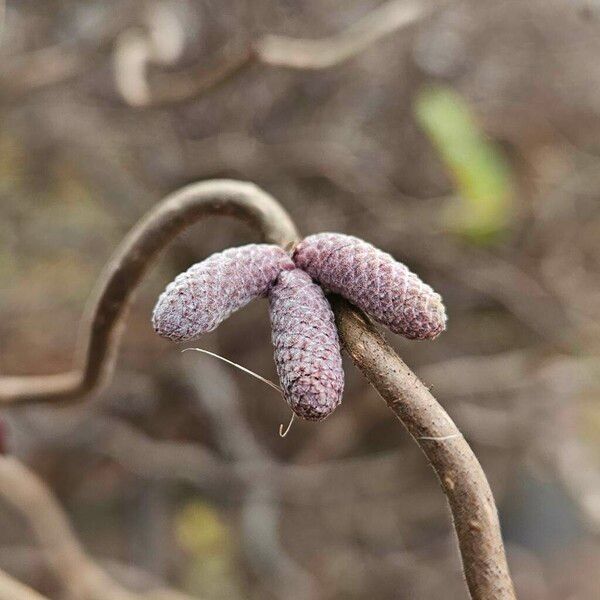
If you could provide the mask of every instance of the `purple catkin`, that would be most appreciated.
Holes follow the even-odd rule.
[[[175,279],[160,296],[153,312],[153,323],[155,331],[160,335],[175,341],[192,340],[214,329],[231,314],[256,298],[265,296],[281,271],[295,268],[290,258],[279,246],[264,244],[251,244],[214,254],[203,261],[194,265]]]
[[[332,310],[321,288],[312,282],[310,277],[299,269],[281,272],[276,283],[269,292],[270,312],[275,361],[284,396],[292,410],[298,417],[315,421],[325,419],[340,404],[344,385],[344,377],[339,340]]]
[[[401,334],[410,339],[432,339],[445,329],[446,315],[441,296],[421,280],[404,265],[385,252],[356,237],[334,233],[321,233],[305,238],[297,247],[293,257],[294,263],[327,289],[341,295],[394,332]]]

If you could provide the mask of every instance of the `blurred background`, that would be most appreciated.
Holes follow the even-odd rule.
[[[101,270],[129,228],[167,193],[188,182],[221,176],[253,181],[280,200],[304,234],[329,230],[358,235],[395,255],[443,295],[449,314],[449,330],[434,342],[415,343],[390,335],[389,340],[458,423],[482,463],[497,499],[512,572],[521,600],[597,599],[600,577],[600,5],[597,0],[450,0],[440,3],[357,0],[0,0],[0,372],[4,375],[55,373],[71,368],[80,318]],[[158,294],[175,275],[213,252],[257,240],[252,230],[232,220],[217,219],[188,228],[163,254],[144,281],[129,314],[114,381],[90,401],[69,407],[29,406],[0,409],[2,447],[40,477],[93,564],[100,566],[116,587],[112,592],[84,581],[33,534],[25,513],[44,503],[33,494],[15,511],[0,484],[0,569],[52,599],[95,600],[119,598],[175,598],[461,599],[467,596],[445,498],[416,444],[348,361],[344,404],[321,424],[296,422],[284,440],[277,431],[290,417],[285,403],[269,387],[209,357],[187,352],[153,334],[149,317]],[[248,58],[247,48],[272,34],[359,44],[362,31],[412,9],[406,21],[331,65],[297,69]],[[198,344],[275,380],[266,301],[248,305]]]

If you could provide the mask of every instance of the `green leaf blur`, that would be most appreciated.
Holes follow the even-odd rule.
[[[472,243],[485,244],[494,242],[506,229],[510,221],[514,186],[508,165],[499,148],[484,136],[465,100],[450,88],[437,86],[428,88],[418,94],[415,106],[415,113],[418,121],[428,134],[453,178],[459,198],[450,201],[444,214],[444,225],[469,239]]]

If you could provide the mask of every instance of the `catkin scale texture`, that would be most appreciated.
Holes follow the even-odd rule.
[[[336,233],[322,233],[306,237],[296,248],[293,259],[297,267],[303,270],[330,291],[340,294],[395,333],[399,333],[410,339],[432,339],[445,329],[446,315],[441,296],[421,280],[404,265],[390,255],[355,237]]]
[[[311,278],[301,270],[282,271],[269,293],[270,313],[275,362],[284,396],[293,412],[303,419],[317,421],[328,417],[341,402],[344,383],[344,377],[339,339],[332,310],[321,288],[312,282]]]
[[[184,341],[196,339],[203,334],[213,330],[232,313],[256,298],[265,296],[281,271],[287,269],[294,269],[293,263],[288,255],[278,246],[266,244],[252,244],[227,250],[212,255],[205,260],[192,266],[169,284],[158,300],[153,313],[153,327],[159,335],[175,341]]]

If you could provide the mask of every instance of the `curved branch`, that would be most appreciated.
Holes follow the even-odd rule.
[[[119,43],[115,57],[115,72],[116,86],[122,97],[129,105],[148,108],[189,100],[225,82],[232,76],[254,64],[298,70],[314,71],[327,69],[341,64],[363,52],[370,46],[389,35],[426,17],[436,6],[420,0],[391,0],[372,10],[364,17],[341,32],[321,39],[302,39],[270,34],[262,37],[236,53],[223,58],[217,66],[208,69],[203,63],[177,72],[157,73],[151,78],[155,81],[151,85],[146,76],[146,69],[152,54],[152,41],[146,36],[132,47],[126,56],[122,54],[123,47]],[[139,84],[132,89],[132,81]],[[128,42],[122,35],[122,40]]]
[[[85,395],[100,388],[111,376],[121,331],[120,326],[135,289],[159,252],[181,231],[196,221],[214,215],[234,217],[246,222],[261,233],[264,241],[286,246],[298,240],[298,233],[289,216],[276,200],[253,184],[229,180],[214,180],[189,185],[169,196],[146,215],[127,235],[107,265],[98,282],[96,299],[91,306],[90,316],[84,319],[81,334],[80,350],[77,357],[75,370],[55,375],[0,378],[0,404],[67,401],[79,400]]]
[[[0,570],[0,600],[50,600],[45,596],[43,596],[38,592],[15,579],[3,571]]]
[[[429,390],[400,358],[363,314],[340,297],[331,297],[342,343],[355,364],[386,402],[388,406],[405,427],[423,451],[438,477],[449,503],[461,553],[466,580],[473,600],[512,600],[515,595],[508,568],[494,499],[486,477],[475,455],[457,427]]]
[[[338,34],[323,39],[298,39],[275,35],[266,35],[254,45],[259,61],[267,65],[302,70],[322,70],[338,65],[366,50],[372,44],[402,28],[415,22],[427,15],[434,8],[423,1],[392,0],[374,9],[363,18]]]
[[[12,457],[0,456],[0,497],[24,518],[37,539],[49,565],[72,598],[87,598],[91,600],[195,600],[186,594],[166,589],[157,589],[142,593],[131,591],[123,587],[110,576],[88,556],[76,536],[66,515],[44,482],[19,461]],[[39,596],[30,596],[30,600],[39,600]],[[11,600],[18,598],[12,595]]]
[[[333,302],[342,342],[355,363],[380,394],[418,443],[436,472],[450,504],[468,586],[473,600],[513,600],[515,596],[506,561],[495,504],[488,482],[479,463],[454,423],[419,379],[404,363],[364,316],[346,302],[334,297]],[[247,222],[260,232],[265,240],[290,248],[298,239],[298,233],[290,218],[276,200],[252,184],[226,180],[193,184],[168,197],[139,222],[125,239],[108,265],[99,285],[98,299],[94,304],[89,327],[91,331],[81,358],[82,370],[52,376],[0,378],[0,402],[8,403],[82,399],[85,394],[98,388],[111,374],[124,313],[134,290],[160,250],[179,232],[196,221],[211,215],[235,216]]]

